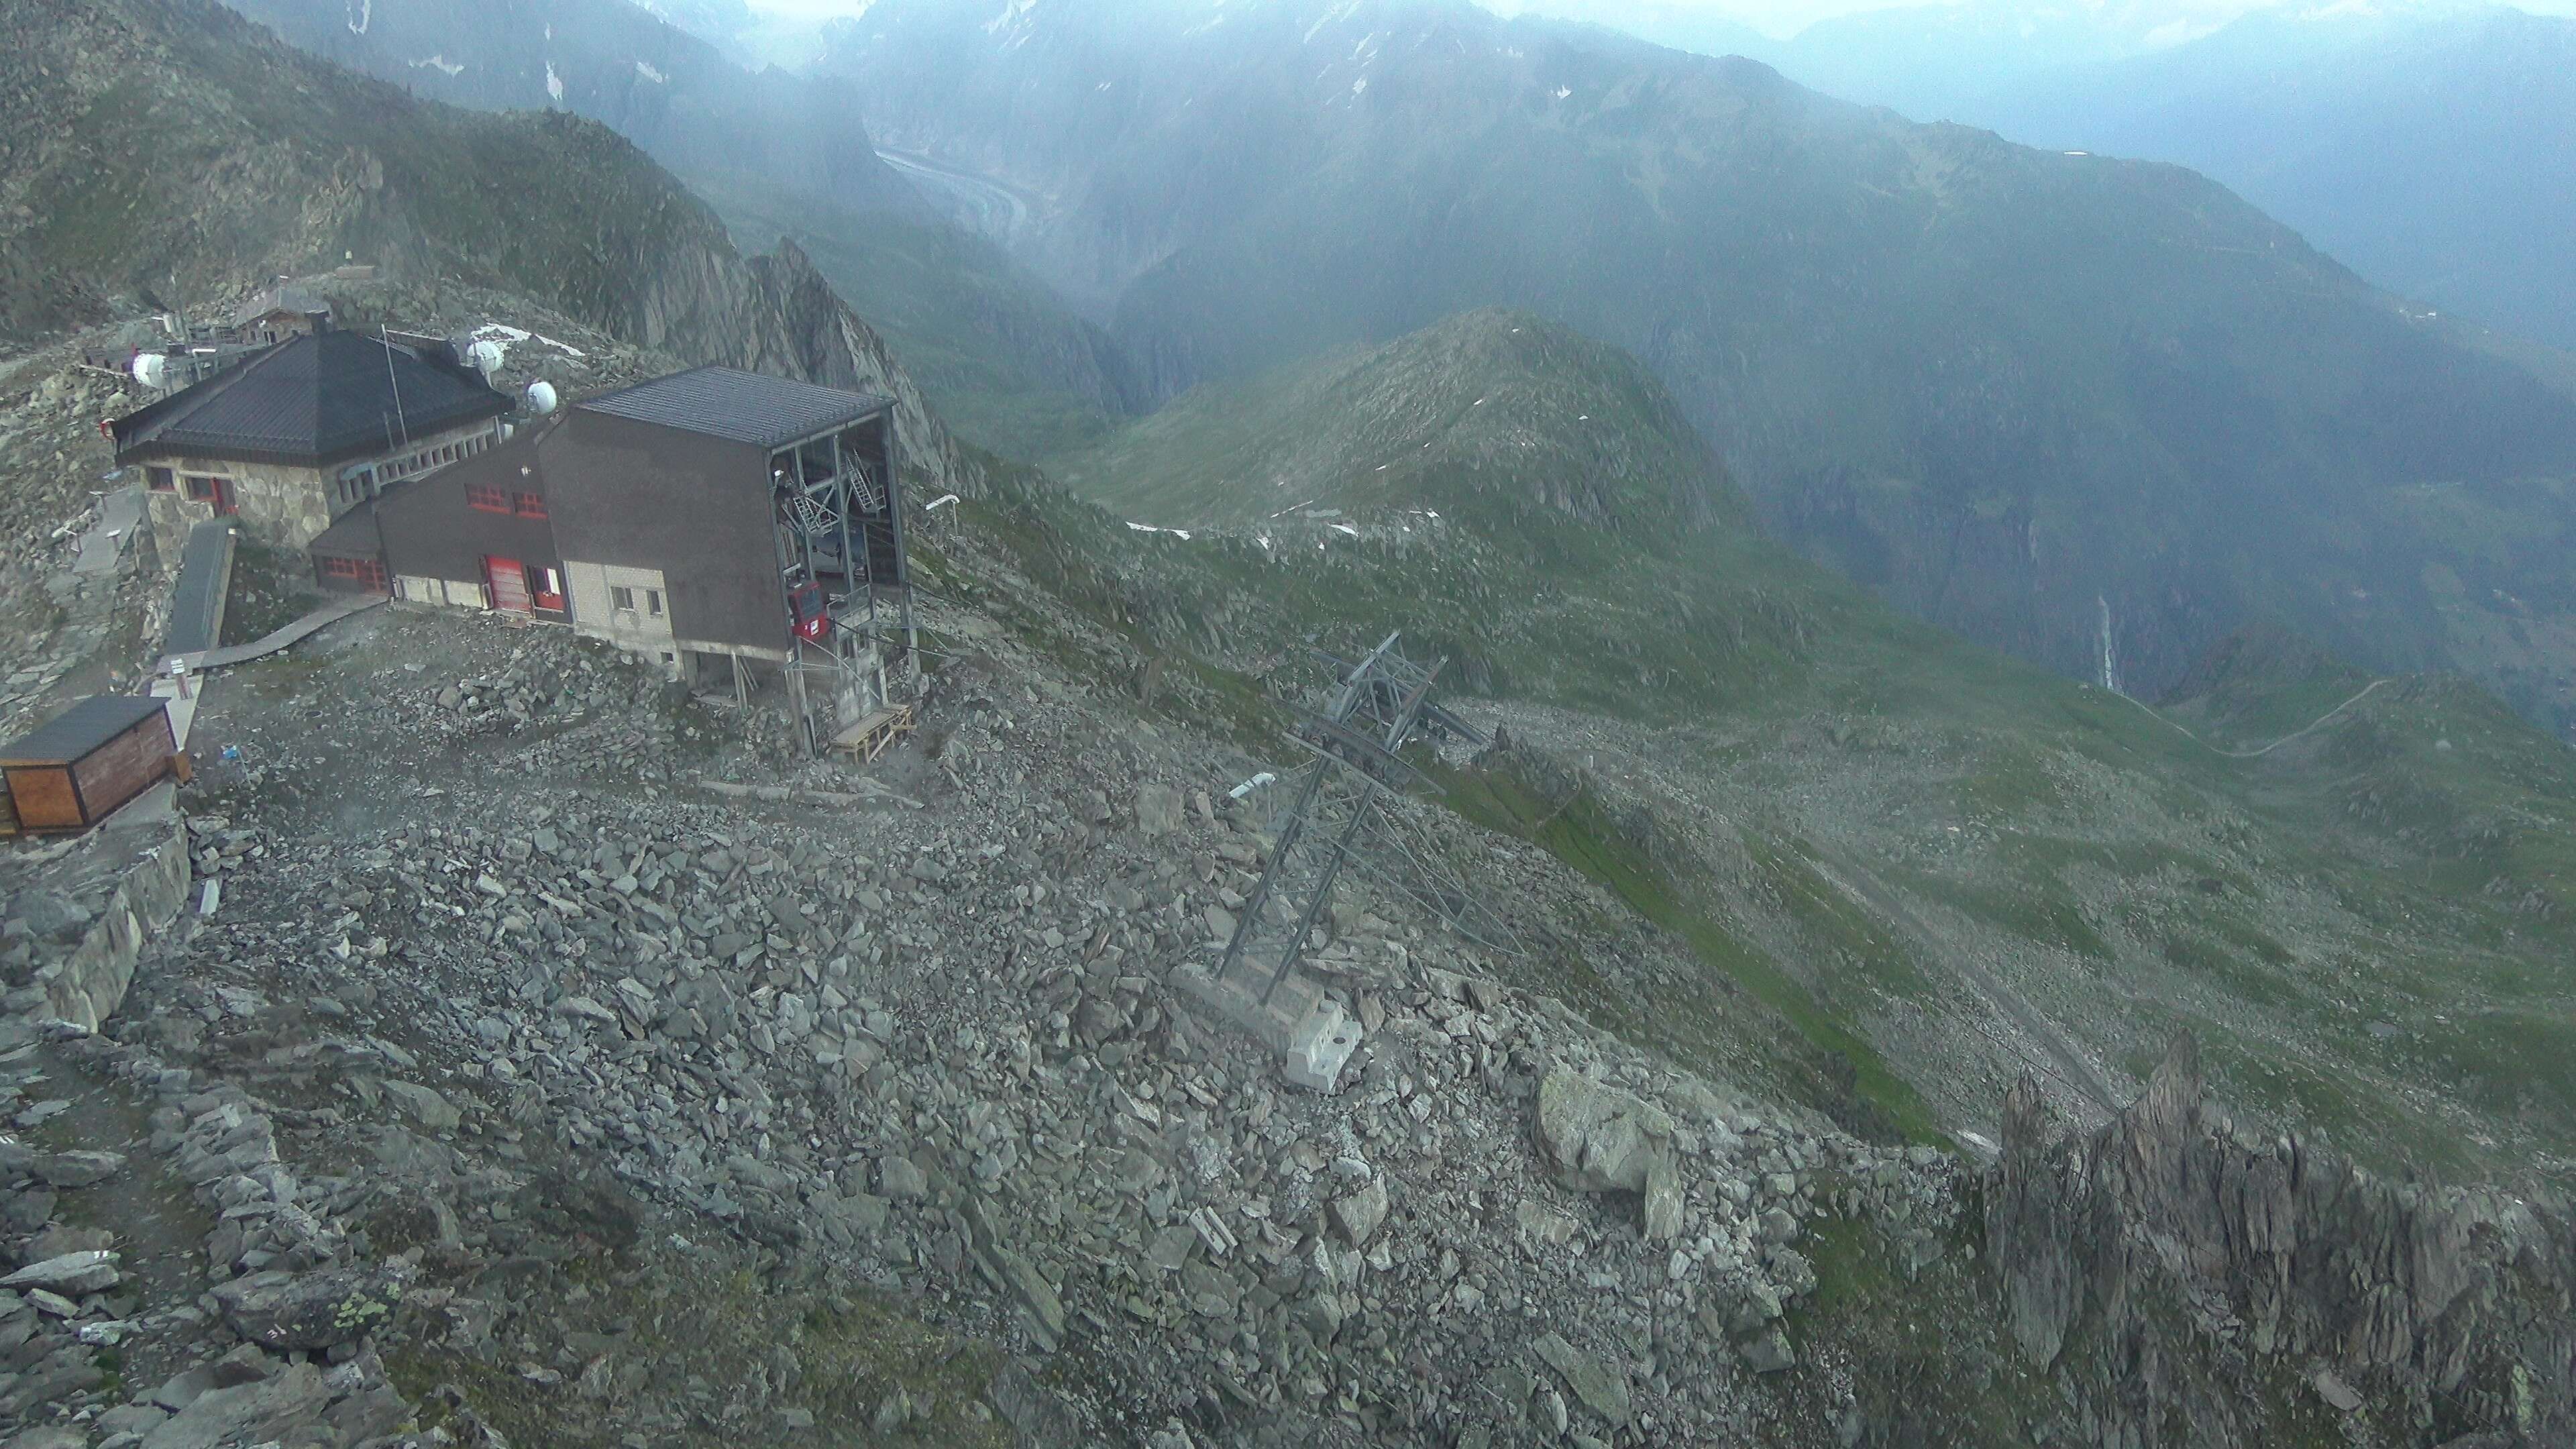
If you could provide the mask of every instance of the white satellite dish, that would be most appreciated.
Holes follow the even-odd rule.
[[[167,359],[162,353],[145,351],[137,353],[131,364],[131,373],[138,382],[148,388],[159,388],[163,383],[166,373]]]
[[[541,379],[530,384],[525,394],[528,407],[533,414],[540,415],[550,414],[557,406],[558,400],[556,391],[552,384]]]
[[[505,349],[496,341],[485,339],[473,343],[467,351],[468,361],[488,378],[502,367],[506,356]]]

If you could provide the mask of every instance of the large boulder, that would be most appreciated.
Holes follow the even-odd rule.
[[[406,1290],[414,1269],[407,1263],[397,1260],[373,1266],[303,1274],[272,1271],[257,1273],[218,1286],[214,1294],[225,1322],[244,1338],[272,1351],[327,1349],[359,1339],[386,1321]]]
[[[72,1251],[36,1262],[0,1278],[0,1287],[48,1291],[74,1297],[110,1288],[121,1281],[120,1256],[115,1250]]]
[[[201,1393],[183,1409],[145,1435],[141,1449],[200,1449],[212,1445],[257,1445],[280,1441],[288,1432],[317,1424],[329,1404],[332,1394],[321,1369],[309,1364],[293,1365],[273,1377]]]
[[[1645,1191],[1658,1160],[1669,1160],[1674,1124],[1665,1111],[1620,1088],[1593,1081],[1561,1065],[1550,1071],[1542,1083],[1538,1098],[1537,1145],[1542,1156],[1565,1187],[1584,1192]]]

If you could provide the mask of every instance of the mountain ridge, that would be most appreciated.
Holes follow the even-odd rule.
[[[828,69],[859,82],[876,132],[1052,199],[1021,252],[1067,290],[1116,296],[1116,334],[1164,393],[1353,342],[1380,343],[1476,305],[1520,305],[1633,353],[1655,369],[1753,496],[1767,526],[1921,616],[2072,674],[2098,672],[2105,611],[2123,675],[2154,691],[2240,622],[2274,615],[2382,668],[2467,667],[2553,725],[2576,722],[2576,679],[2525,653],[2499,615],[2373,561],[2383,547],[2425,552],[2472,586],[2527,598],[2549,591],[2531,562],[2428,545],[2413,490],[2463,485],[2461,509],[2519,512],[2533,537],[2562,537],[2572,520],[2516,490],[2576,475],[2576,401],[2563,366],[2380,293],[2236,196],[2182,168],[2031,150],[1964,126],[1923,126],[1801,89],[1759,62],[1693,57],[1558,22],[1501,21],[1462,5],[1277,6],[1216,10],[1184,35],[1066,5],[1025,11],[1008,45],[934,7],[889,0],[840,36]]]

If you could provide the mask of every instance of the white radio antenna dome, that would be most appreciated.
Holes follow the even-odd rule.
[[[162,353],[145,351],[137,353],[129,367],[136,381],[149,388],[160,388],[166,375],[167,359]]]
[[[468,361],[488,379],[502,367],[506,354],[500,344],[492,340],[487,339],[473,342],[467,350]]]
[[[558,403],[557,393],[552,384],[542,379],[530,384],[525,394],[528,407],[533,414],[546,415],[554,411]]]

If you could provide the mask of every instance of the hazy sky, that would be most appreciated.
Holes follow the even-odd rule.
[[[1928,0],[1477,0],[1487,8],[1506,15],[1528,11],[1571,15],[1617,25],[1627,17],[1659,13],[1669,16],[1703,13],[1739,22],[1782,38],[1817,20],[1858,11],[1925,4]],[[2203,32],[2262,5],[2239,0],[2040,0],[2020,7],[2036,15],[2080,10],[2117,11],[2138,34],[2166,27],[2177,34]],[[864,10],[867,0],[748,0],[754,9],[798,20],[817,20]],[[2576,0],[2525,0],[2516,7],[2541,13],[2576,14]],[[2311,6],[2372,4],[2375,0],[2297,0]],[[1006,0],[957,0],[963,4],[990,3],[997,11]]]

